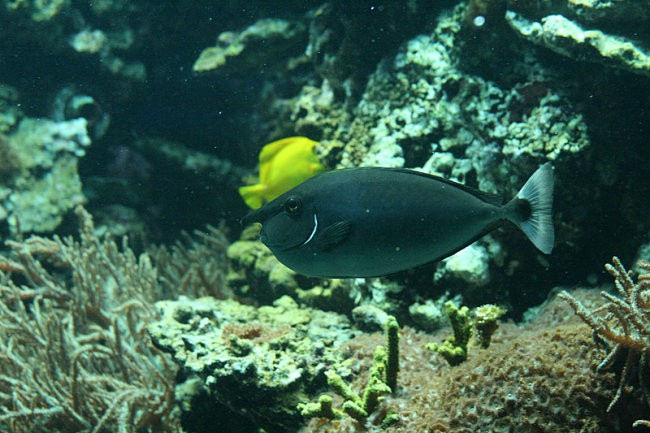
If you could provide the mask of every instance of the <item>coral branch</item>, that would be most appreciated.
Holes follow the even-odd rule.
[[[650,407],[650,393],[648,380],[650,344],[650,278],[647,273],[639,276],[635,283],[630,272],[626,270],[617,257],[613,257],[612,264],[606,264],[605,269],[615,278],[615,284],[619,297],[604,292],[600,293],[608,302],[602,307],[591,311],[566,292],[562,292],[559,296],[568,302],[579,317],[593,329],[596,334],[614,344],[612,349],[598,367],[598,371],[611,370],[620,354],[625,354],[626,358],[621,372],[617,390],[607,410],[613,409],[627,390],[633,371],[638,371],[638,382],[645,403]],[[650,262],[642,261],[637,264],[642,271],[650,272]],[[634,426],[650,426],[650,420],[643,419],[635,421]]]
[[[158,293],[157,273],[147,254],[138,258],[124,243],[120,246],[110,239],[96,238],[91,216],[79,207],[77,214],[80,220],[80,239],[34,237],[22,242],[8,242],[10,256],[0,258],[0,430],[39,432],[70,431],[102,432],[157,431],[164,422],[168,430],[180,431],[179,421],[174,414],[174,370],[164,357],[152,344],[143,325],[157,317],[153,305]]]

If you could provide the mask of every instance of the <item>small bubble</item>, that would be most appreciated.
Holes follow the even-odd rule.
[[[485,23],[486,20],[484,16],[480,15],[477,15],[473,20],[473,22],[474,26],[478,27],[482,27]]]

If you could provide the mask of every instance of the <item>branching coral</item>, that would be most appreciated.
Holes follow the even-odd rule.
[[[444,306],[445,312],[449,318],[453,331],[453,336],[448,337],[442,344],[431,343],[426,346],[428,349],[441,354],[447,361],[450,365],[454,366],[464,362],[467,358],[467,347],[472,334],[472,326],[469,309],[465,306],[458,308],[452,301],[447,301]]]
[[[331,370],[326,373],[328,385],[345,400],[342,405],[340,410],[333,408],[333,398],[328,395],[321,395],[316,403],[302,403],[297,406],[304,417],[338,418],[346,414],[361,423],[365,422],[371,413],[375,411],[383,397],[397,390],[397,375],[399,368],[399,327],[395,317],[389,316],[385,324],[386,338],[386,346],[377,346],[373,358],[373,362],[365,388],[362,396],[352,390],[340,375]],[[397,415],[393,413],[387,413],[381,424],[388,425],[398,420]]]
[[[638,381],[646,403],[650,406],[650,335],[650,273],[640,274],[635,283],[630,272],[626,270],[617,257],[613,257],[612,264],[608,264],[604,267],[615,278],[615,284],[619,297],[604,292],[600,293],[608,302],[600,308],[591,311],[565,291],[560,296],[568,302],[579,316],[592,328],[597,335],[614,344],[612,349],[598,367],[599,371],[611,370],[620,355],[625,355],[625,361],[616,393],[608,407],[609,412],[619,401],[631,379],[632,373],[636,368],[638,372]],[[635,420],[634,427],[642,426],[650,427],[650,419]],[[650,272],[650,262],[642,261],[637,265],[644,271]]]
[[[226,274],[226,250],[228,246],[228,241],[224,233],[223,227],[208,226],[205,231],[194,231],[193,236],[183,232],[183,240],[175,242],[171,247],[161,246],[152,248],[150,252],[159,274],[158,278],[164,299],[178,293],[193,297],[212,296],[219,298],[226,298],[230,293],[225,280]],[[210,260],[206,260],[209,256]]]
[[[11,251],[8,257],[0,257],[0,430],[19,432],[57,432],[68,431],[103,432],[152,431],[179,425],[174,410],[174,369],[162,354],[152,345],[143,325],[155,317],[153,302],[157,288],[156,271],[147,255],[136,257],[124,242],[121,248],[111,239],[101,240],[94,236],[92,218],[80,207],[76,212],[81,221],[80,240],[55,238],[51,239],[35,236],[21,242],[8,242]]]
[[[493,335],[499,325],[498,319],[508,311],[492,304],[487,304],[476,308],[472,312],[465,306],[459,308],[451,301],[447,301],[444,305],[445,312],[447,315],[451,324],[453,332],[453,336],[448,337],[442,344],[434,343],[427,344],[426,348],[435,352],[440,353],[451,366],[455,366],[465,361],[468,355],[468,347],[470,343],[470,339],[474,336],[479,345],[484,349],[489,347]]]

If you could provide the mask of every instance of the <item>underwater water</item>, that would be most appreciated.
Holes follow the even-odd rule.
[[[650,432],[650,3],[643,0],[538,2],[517,0],[299,1],[5,0],[0,3],[0,428],[1,432],[229,432],[238,433],[379,432]]]

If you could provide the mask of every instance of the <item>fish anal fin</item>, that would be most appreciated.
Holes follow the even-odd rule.
[[[321,250],[328,250],[334,247],[346,239],[350,235],[352,228],[352,223],[346,220],[337,222],[323,229],[316,239],[316,247]]]

